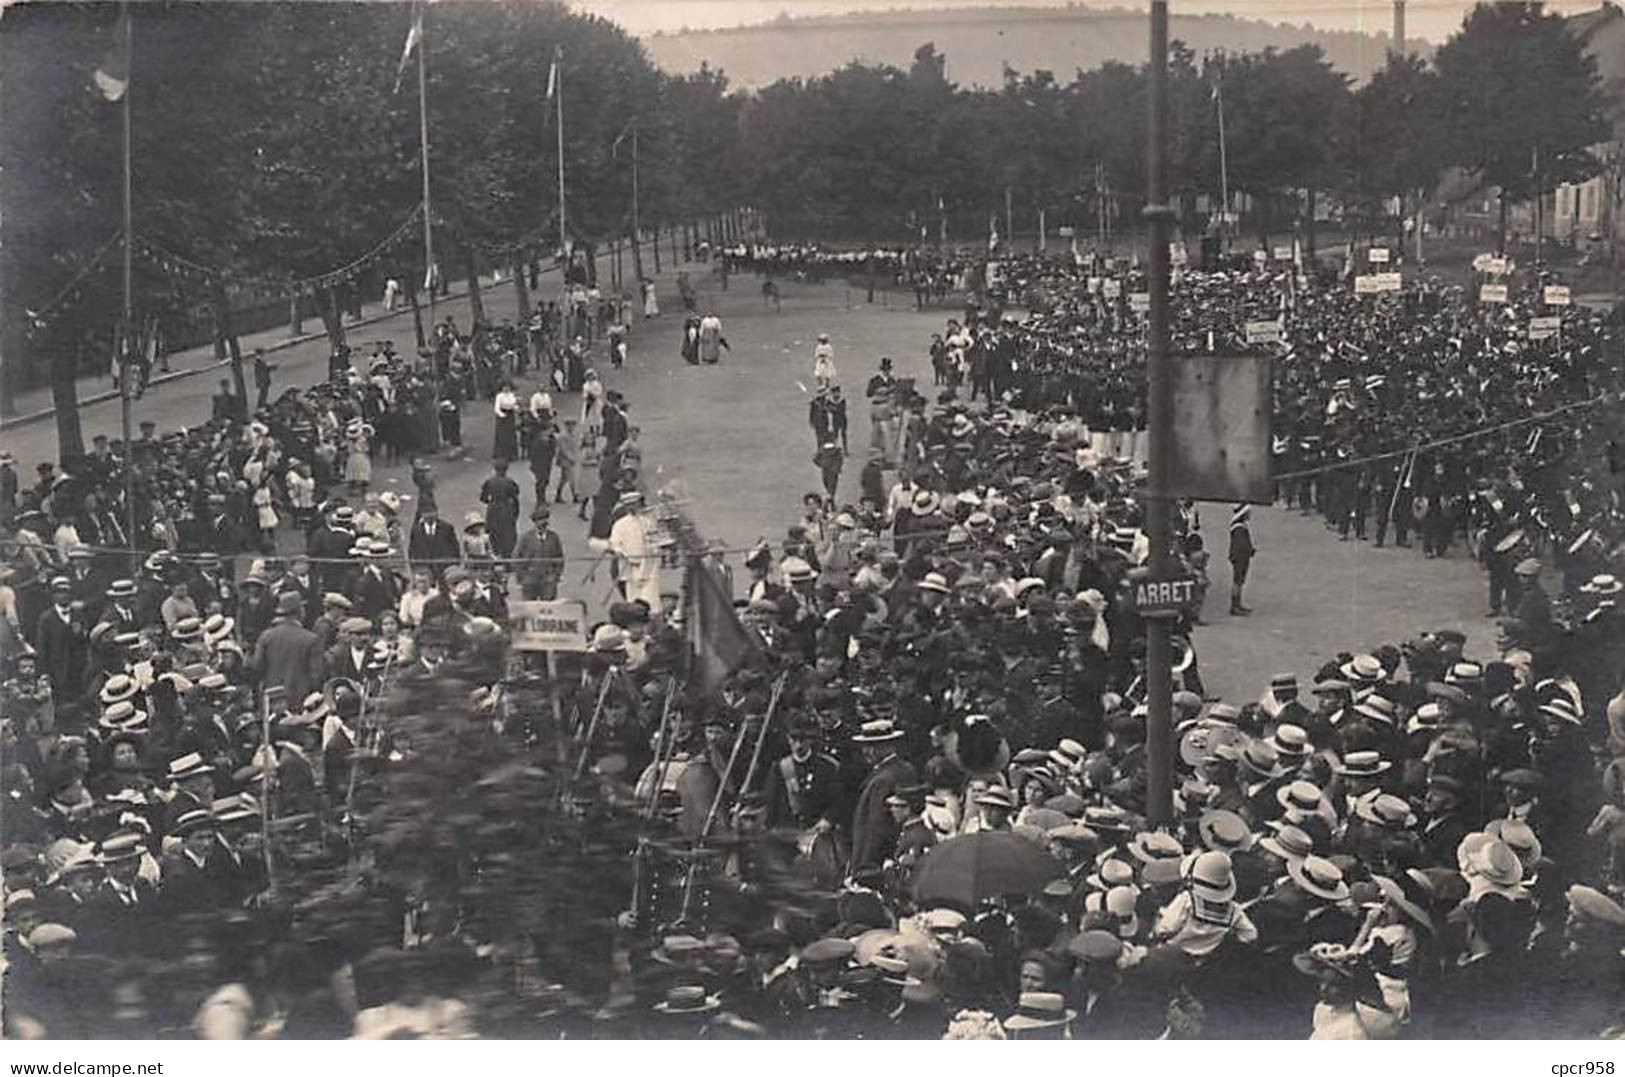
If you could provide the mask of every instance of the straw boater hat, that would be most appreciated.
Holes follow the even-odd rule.
[[[1314,855],[1310,855],[1301,859],[1289,859],[1287,863],[1288,873],[1293,882],[1301,889],[1310,894],[1332,902],[1338,902],[1348,899],[1350,891],[1340,868],[1330,860]]]
[[[1533,829],[1525,821],[1513,819],[1498,819],[1490,822],[1485,829],[1486,835],[1505,844],[1516,854],[1526,874],[1533,872],[1542,859],[1542,846]]]
[[[1078,1011],[1066,1007],[1063,995],[1051,992],[1021,992],[1017,1010],[1003,1021],[1003,1028],[1014,1032],[1061,1027],[1075,1019]]]
[[[1198,821],[1198,829],[1203,845],[1210,850],[1225,852],[1249,849],[1257,838],[1240,815],[1224,809],[1214,809],[1204,813]]]
[[[708,994],[703,986],[693,985],[684,985],[671,988],[667,991],[665,998],[653,1007],[656,1012],[668,1015],[681,1016],[708,1013],[721,1007],[719,996]]]
[[[1304,814],[1326,814],[1329,808],[1320,787],[1306,780],[1298,780],[1285,785],[1276,791],[1276,797],[1281,806],[1288,811],[1297,811]]]
[[[126,674],[115,674],[104,683],[99,693],[99,701],[107,706],[132,699],[141,690],[134,678]]]
[[[1387,771],[1392,765],[1390,761],[1383,759],[1377,750],[1362,750],[1348,753],[1332,767],[1335,772],[1346,777],[1363,778],[1374,778]]]
[[[1360,818],[1385,829],[1408,829],[1416,825],[1417,817],[1408,803],[1402,798],[1376,789],[1355,798],[1355,814]]]
[[[1305,758],[1311,751],[1306,730],[1299,726],[1291,723],[1279,724],[1267,742],[1275,749],[1278,757],[1296,761]]]
[[[893,742],[902,739],[905,735],[890,719],[878,719],[862,723],[859,732],[852,737],[853,742],[859,744],[880,744]]]
[[[1262,837],[1258,843],[1259,847],[1288,862],[1303,859],[1313,854],[1314,848],[1313,841],[1305,831],[1295,825],[1283,825],[1278,827],[1273,835]]]

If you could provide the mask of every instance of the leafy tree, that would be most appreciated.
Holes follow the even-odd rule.
[[[1508,200],[1529,198],[1558,182],[1583,178],[1596,167],[1586,148],[1608,137],[1604,104],[1598,91],[1595,61],[1567,31],[1562,18],[1546,11],[1540,2],[1479,3],[1465,18],[1462,28],[1439,49],[1434,59],[1440,80],[1445,124],[1439,133],[1449,140],[1451,159],[1486,183],[1501,188],[1500,241],[1504,247]]]

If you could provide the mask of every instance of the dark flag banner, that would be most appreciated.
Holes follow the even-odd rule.
[[[703,557],[695,556],[689,560],[686,619],[692,662],[690,684],[703,692],[712,692],[735,670],[749,663],[757,654],[757,644],[735,615],[731,598],[714,568],[707,564]]]

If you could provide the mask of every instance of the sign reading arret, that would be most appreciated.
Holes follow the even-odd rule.
[[[587,651],[587,610],[585,602],[578,600],[556,600],[552,601],[519,601],[509,603],[509,610],[512,646],[516,651],[547,652],[551,651],[582,652]]]
[[[1177,576],[1167,579],[1148,579],[1139,581],[1134,588],[1135,607],[1140,616],[1148,618],[1174,618],[1195,603],[1197,581],[1194,576]]]

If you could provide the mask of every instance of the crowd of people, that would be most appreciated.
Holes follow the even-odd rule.
[[[1488,567],[1502,646],[1480,654],[1449,624],[1347,650],[1314,670],[1280,671],[1251,699],[1211,699],[1200,676],[1200,597],[1175,622],[1175,819],[1148,820],[1145,632],[1131,595],[1147,574],[1134,270],[1009,257],[933,346],[933,398],[882,361],[863,387],[869,430],[858,498],[826,481],[779,541],[745,551],[729,609],[731,566],[678,515],[655,527],[623,398],[582,378],[582,419],[599,463],[592,540],[615,567],[619,594],[578,655],[548,670],[502,646],[513,583],[527,600],[558,598],[565,553],[548,526],[550,470],[539,472],[529,532],[506,463],[562,449],[551,393],[495,385],[495,466],[465,529],[438,518],[433,469],[417,466],[414,505],[365,489],[370,435],[423,378],[403,359],[281,399],[251,419],[222,407],[204,427],[95,451],[25,491],[0,480],[7,529],[5,726],[7,1034],[61,1036],[141,1027],[204,1036],[553,1034],[666,1037],[1521,1037],[1618,1035],[1625,917],[1625,668],[1621,490],[1603,449],[1620,423],[1618,327],[1576,308],[1550,342],[1520,337],[1529,299],[1487,313],[1446,288],[1355,300],[1349,283],[1254,272],[1183,273],[1173,296],[1179,350],[1196,355],[1246,346],[1246,321],[1285,319],[1275,387],[1281,499],[1362,536],[1368,514],[1441,557],[1464,529]],[[548,852],[502,840],[455,849],[420,887],[394,886],[371,832],[393,798],[428,795],[420,776],[495,745],[519,765],[468,783],[480,829],[550,826]],[[516,927],[484,914],[516,861],[560,859],[564,848],[603,868],[575,914]],[[296,473],[311,464],[303,553],[255,548],[256,476]],[[825,474],[849,448],[837,355],[820,340],[809,420]],[[202,917],[186,991],[140,987],[188,920]],[[1179,513],[1177,557],[1203,581],[1209,570],[1199,514]],[[288,926],[332,902],[368,927],[314,936]],[[553,775],[548,808],[497,796],[532,770]],[[345,864],[347,886],[301,889],[299,866]],[[433,695],[453,731],[434,742],[411,720]],[[744,252],[736,269],[845,263]],[[1250,515],[1238,505],[1228,519],[1230,557]],[[679,590],[657,529],[689,568]],[[505,999],[499,1024],[480,1000]]]

